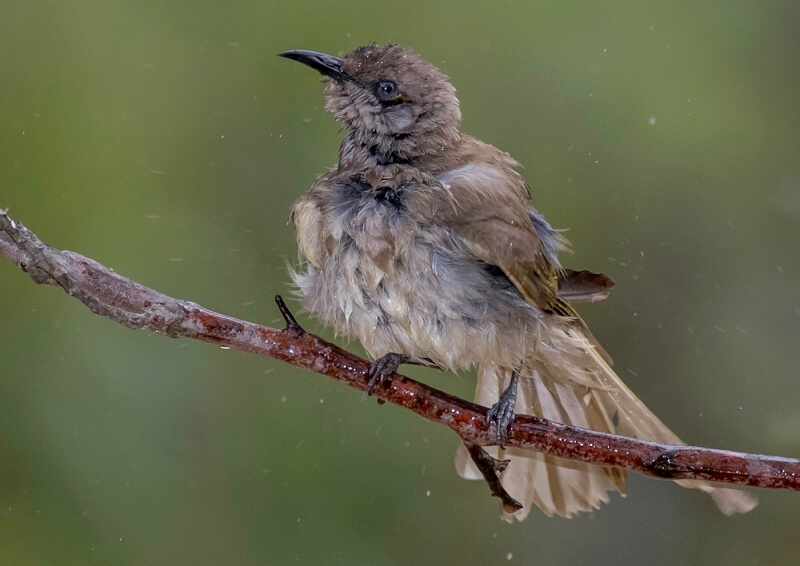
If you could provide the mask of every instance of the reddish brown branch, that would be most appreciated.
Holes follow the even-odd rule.
[[[191,302],[171,298],[119,275],[90,259],[72,252],[58,250],[45,244],[34,234],[0,211],[0,254],[27,272],[36,283],[59,286],[94,312],[132,329],[148,330],[176,338],[191,338],[270,357],[329,376],[361,391],[368,390],[368,362],[291,324],[286,330],[269,328],[216,313]],[[574,460],[629,469],[647,476],[666,479],[696,479],[767,488],[800,490],[800,460],[696,447],[665,445],[567,426],[530,416],[517,416],[511,424],[505,444]],[[395,373],[394,379],[373,391],[378,399],[406,408],[425,418],[449,426],[467,445],[486,446],[497,443],[486,421],[487,409],[437,390]]]

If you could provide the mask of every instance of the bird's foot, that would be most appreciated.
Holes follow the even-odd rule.
[[[376,386],[382,385],[392,374],[396,372],[399,366],[410,361],[408,357],[402,354],[394,353],[389,353],[372,362],[368,373],[369,377],[367,395],[370,395]]]
[[[508,437],[508,429],[515,416],[514,409],[517,394],[518,372],[516,369],[512,374],[508,387],[501,395],[499,401],[493,405],[489,410],[487,416],[490,425],[494,424],[496,441],[503,448]]]

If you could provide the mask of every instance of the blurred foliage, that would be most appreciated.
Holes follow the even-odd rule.
[[[289,206],[336,157],[341,133],[322,107],[321,84],[312,71],[273,55],[298,47],[342,54],[363,43],[400,40],[442,67],[460,91],[465,130],[513,154],[524,166],[537,205],[557,227],[567,227],[575,252],[566,265],[605,271],[619,282],[609,301],[581,309],[633,389],[689,442],[759,452],[800,456],[800,381],[796,376],[800,335],[800,122],[796,96],[800,89],[800,5],[796,2],[608,2],[604,3],[374,2],[32,2],[0,4],[0,204],[55,246],[82,252],[149,286],[235,316],[278,325],[273,294],[289,294],[285,265],[296,257],[292,232],[285,222]],[[377,404],[325,378],[253,356],[126,330],[96,316],[56,290],[37,287],[8,263],[0,267],[0,564],[208,564],[603,563],[797,563],[800,495],[789,492],[760,492],[761,505],[749,515],[725,519],[705,496],[662,482],[632,477],[628,497],[575,521],[550,519],[535,511],[524,524],[504,525],[485,485],[457,479],[451,461],[458,440],[449,432],[398,409]],[[408,373],[462,396],[471,397],[474,379],[412,369]]]

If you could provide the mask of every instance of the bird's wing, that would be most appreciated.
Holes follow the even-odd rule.
[[[594,302],[606,299],[616,282],[605,274],[584,270],[560,269],[553,264],[545,252],[540,235],[532,224],[525,226],[525,220],[508,222],[504,219],[488,214],[467,222],[459,218],[447,219],[448,228],[463,239],[472,253],[485,262],[499,267],[527,301],[547,312],[553,312],[567,316],[574,316],[573,312],[563,306],[562,302]]]
[[[439,187],[430,214],[435,224],[445,227],[460,238],[469,251],[479,259],[502,270],[526,301],[546,312],[572,319],[606,362],[612,364],[611,358],[599,344],[581,318],[567,300],[588,300],[604,298],[613,284],[612,280],[606,276],[589,272],[564,271],[558,266],[555,254],[562,245],[560,236],[541,219],[535,224],[530,214],[527,185],[514,170],[489,164],[481,165],[470,164],[439,176]],[[563,296],[559,291],[559,283],[564,284],[566,292]]]
[[[478,259],[500,268],[528,302],[546,312],[559,311],[558,286],[558,267],[551,258],[553,250],[548,250],[537,231],[528,213],[527,188],[519,175],[512,170],[489,165],[471,164],[441,175],[438,179],[440,187],[432,204],[435,208],[431,211],[433,223],[446,228],[461,239],[471,253]]]
[[[463,239],[469,249],[476,257],[489,264],[500,268],[528,302],[547,312],[558,311],[558,270],[543,253],[541,241],[532,226],[525,226],[518,223],[509,223],[506,219],[496,216],[488,215],[468,222],[457,222],[450,225],[450,229]]]

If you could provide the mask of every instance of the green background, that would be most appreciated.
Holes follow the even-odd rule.
[[[296,257],[292,229],[285,223],[289,206],[336,158],[341,134],[323,107],[322,86],[313,71],[273,55],[297,47],[341,54],[370,41],[400,40],[440,66],[458,87],[466,131],[509,152],[524,165],[537,207],[568,234],[576,253],[564,264],[608,272],[618,283],[610,299],[580,309],[632,388],[689,443],[800,457],[800,257],[800,39],[798,2],[401,2],[6,2],[0,4],[0,204],[51,244],[85,254],[154,289],[248,320],[278,325],[273,294],[288,294],[286,265]],[[760,491],[760,506],[749,515],[724,518],[705,495],[663,482],[632,476],[628,496],[577,520],[549,519],[535,509],[524,523],[505,525],[485,484],[458,479],[451,461],[458,440],[449,431],[392,406],[382,406],[322,376],[271,361],[202,344],[129,331],[95,315],[56,289],[37,287],[11,264],[0,261],[0,564],[385,564],[436,563],[791,564],[800,553],[800,497],[797,493]],[[407,373],[461,396],[471,397],[474,380],[410,368]],[[305,326],[330,334],[304,317]]]

